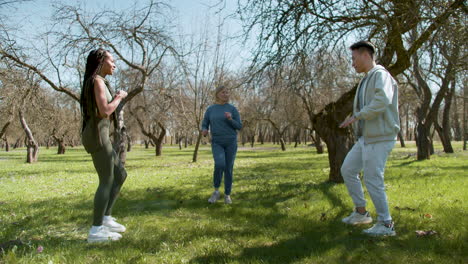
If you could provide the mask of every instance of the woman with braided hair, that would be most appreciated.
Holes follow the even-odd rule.
[[[118,232],[123,232],[127,229],[120,224],[111,216],[112,208],[117,198],[121,188],[126,178],[127,174],[117,155],[113,149],[109,136],[109,130],[111,118],[115,121],[115,116],[114,112],[120,103],[128,94],[124,91],[118,91],[114,97],[112,97],[109,83],[105,78],[106,75],[112,75],[115,69],[114,59],[109,51],[100,48],[90,52],[87,58],[87,60],[80,101],[82,117],[82,142],[86,151],[91,154],[94,166],[99,176],[99,185],[94,198],[94,211],[93,224],[89,232],[88,239],[89,243],[117,240],[122,237]]]

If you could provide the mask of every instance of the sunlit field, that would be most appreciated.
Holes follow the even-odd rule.
[[[328,263],[468,263],[467,199],[468,152],[462,152],[460,143],[455,143],[456,154],[440,153],[441,145],[436,145],[437,153],[428,161],[416,162],[414,143],[403,149],[398,147],[391,153],[386,172],[386,182],[391,212],[396,224],[397,237],[372,238],[361,234],[361,230],[370,226],[350,227],[341,223],[341,219],[351,212],[352,204],[344,185],[327,182],[329,169],[326,154],[317,155],[314,148],[303,146],[296,148],[290,147],[284,152],[277,146],[240,147],[234,170],[233,205],[225,205],[222,199],[212,206],[207,201],[211,193],[213,161],[209,145],[202,146],[197,163],[191,163],[193,148],[181,149],[165,145],[162,157],[155,157],[154,150],[136,146],[128,153],[126,167],[129,175],[112,215],[128,228],[121,241],[99,244],[87,244],[86,239],[91,223],[94,191],[97,187],[97,177],[89,155],[81,148],[68,148],[65,155],[56,155],[56,149],[40,148],[39,163],[25,164],[25,148],[0,153],[0,245],[4,251],[0,255],[0,263]],[[417,230],[427,231],[432,230],[437,234],[419,237],[415,234]],[[369,210],[375,216],[374,208],[369,200]]]

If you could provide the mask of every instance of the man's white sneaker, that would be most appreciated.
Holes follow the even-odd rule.
[[[94,226],[90,229],[87,240],[89,244],[90,243],[104,242],[113,241],[119,240],[122,236],[120,234],[113,232],[109,231],[107,227],[100,225],[102,226]]]
[[[121,224],[117,223],[115,218],[111,216],[104,216],[103,220],[103,224],[109,231],[114,232],[125,232],[126,230],[125,226],[124,226]]]
[[[232,204],[232,201],[230,195],[225,195],[224,200],[225,200],[225,204]]]
[[[219,191],[214,191],[210,198],[208,200],[209,203],[214,203],[220,198],[220,194]]]
[[[350,216],[343,218],[342,221],[344,223],[352,225],[367,224],[372,223],[372,218],[369,213],[370,212],[367,212],[363,215],[357,212],[358,211],[353,211]]]
[[[382,222],[377,222],[374,226],[368,229],[363,230],[363,233],[372,236],[395,236],[396,234],[393,221],[391,224],[387,225],[386,225]]]

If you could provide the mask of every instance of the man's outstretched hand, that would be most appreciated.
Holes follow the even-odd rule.
[[[344,128],[350,125],[356,121],[358,120],[353,116],[352,116],[348,118],[340,124],[339,128]]]

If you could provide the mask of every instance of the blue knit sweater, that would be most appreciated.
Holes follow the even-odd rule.
[[[242,124],[238,110],[232,105],[227,103],[225,104],[214,104],[208,107],[205,113],[204,118],[202,122],[202,130],[206,130],[210,129],[213,138],[237,138],[237,130],[240,130],[242,128]],[[230,112],[233,119],[228,120],[225,116],[225,112]]]

